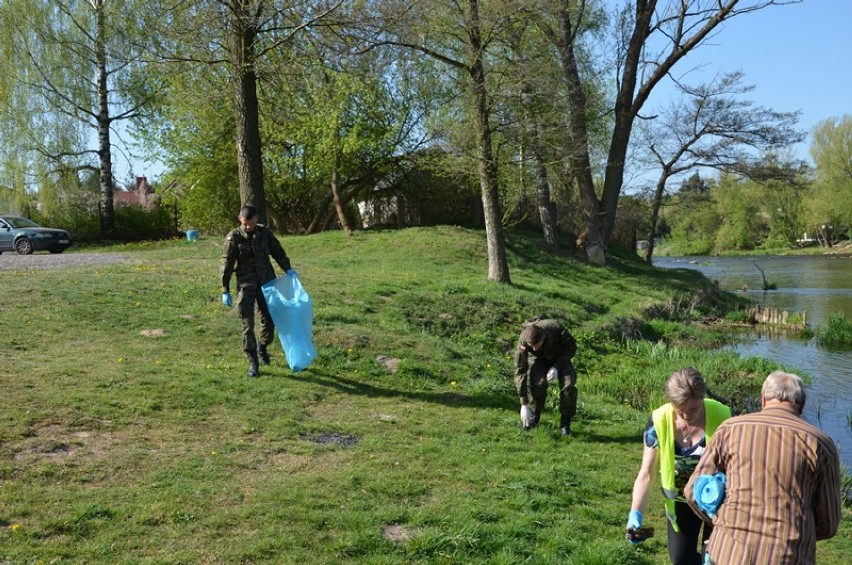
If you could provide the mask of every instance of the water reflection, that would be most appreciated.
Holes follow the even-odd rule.
[[[796,312],[806,310],[808,324],[812,327],[823,323],[833,314],[842,313],[852,321],[852,259],[822,256],[806,257],[741,257],[661,258],[654,261],[655,266],[666,268],[688,268],[698,270],[713,280],[718,280],[723,289],[735,291],[764,306]],[[785,332],[763,329],[755,332],[743,332],[743,342],[732,347],[744,356],[758,356],[776,361],[794,372],[803,372],[813,377],[804,414],[805,419],[821,428],[833,438],[840,448],[842,462],[852,473],[852,351],[833,351],[817,346],[814,339],[803,341]],[[767,282],[777,284],[776,291],[762,291],[763,277],[757,266],[764,271]]]

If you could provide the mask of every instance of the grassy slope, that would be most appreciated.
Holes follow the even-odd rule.
[[[306,372],[291,374],[279,349],[260,380],[245,379],[236,314],[220,307],[217,277],[220,241],[208,239],[124,248],[129,264],[41,272],[1,272],[6,300],[0,312],[0,384],[6,396],[0,428],[0,561],[176,563],[227,562],[512,563],[643,564],[666,563],[664,520],[657,493],[647,514],[659,536],[637,547],[623,541],[623,529],[641,453],[639,435],[649,407],[661,401],[661,384],[670,370],[690,363],[704,372],[716,390],[734,396],[767,374],[768,363],[694,351],[682,346],[697,338],[695,328],[660,320],[638,326],[643,335],[672,341],[673,346],[622,345],[605,337],[605,328],[622,325],[645,308],[705,283],[690,271],[656,272],[632,261],[601,269],[542,251],[534,234],[510,233],[511,286],[487,283],[483,234],[451,227],[357,234],[349,239],[336,232],[283,241],[315,305],[314,337],[320,356]],[[579,339],[580,407],[573,438],[560,438],[553,405],[535,432],[520,432],[511,376],[512,352],[522,320],[539,313],[562,317]],[[852,518],[847,510],[839,537],[819,545],[819,563],[843,563],[852,550]],[[395,373],[376,360],[380,356],[399,360]],[[166,334],[147,338],[139,332],[160,329]]]

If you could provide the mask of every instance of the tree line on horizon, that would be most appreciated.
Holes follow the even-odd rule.
[[[331,228],[350,232],[360,226],[359,204],[391,211],[397,222],[453,222],[486,228],[489,280],[510,283],[503,229],[511,225],[534,225],[548,245],[558,247],[561,235],[571,235],[589,260],[603,265],[610,244],[679,227],[672,192],[694,169],[719,171],[713,194],[740,182],[773,183],[819,186],[823,217],[813,205],[798,219],[817,225],[844,226],[829,199],[849,195],[841,173],[815,157],[815,173],[784,154],[784,148],[805,138],[796,127],[798,114],[761,107],[744,98],[751,89],[737,70],[697,85],[675,80],[680,98],[668,108],[646,108],[651,93],[683,66],[687,55],[718,34],[724,21],[786,4],[786,0],[692,0],[685,2],[630,1],[618,6],[599,0],[466,0],[462,2],[375,0],[6,0],[0,4],[0,64],[5,78],[0,96],[0,203],[38,202],[40,215],[57,220],[96,206],[101,237],[116,234],[114,155],[121,150],[130,161],[143,157],[164,163],[166,173],[154,183],[163,202],[178,206],[182,224],[212,231],[229,227],[240,204],[257,205],[262,219],[283,233],[310,233]],[[659,179],[646,198],[627,197],[627,175],[638,169],[659,171]],[[629,210],[645,201],[648,222],[637,224]],[[845,117],[829,133],[848,127]]]

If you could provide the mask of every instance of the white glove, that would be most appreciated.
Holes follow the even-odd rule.
[[[520,416],[521,422],[524,427],[528,427],[532,424],[533,414],[527,405],[521,405],[520,412]]]
[[[549,370],[546,377],[548,382],[552,382],[554,380],[558,378],[558,370],[555,366],[549,369]]]

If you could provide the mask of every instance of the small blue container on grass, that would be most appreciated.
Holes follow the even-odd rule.
[[[198,240],[199,234],[198,230],[191,229],[186,231],[186,236],[188,241],[194,241]]]

